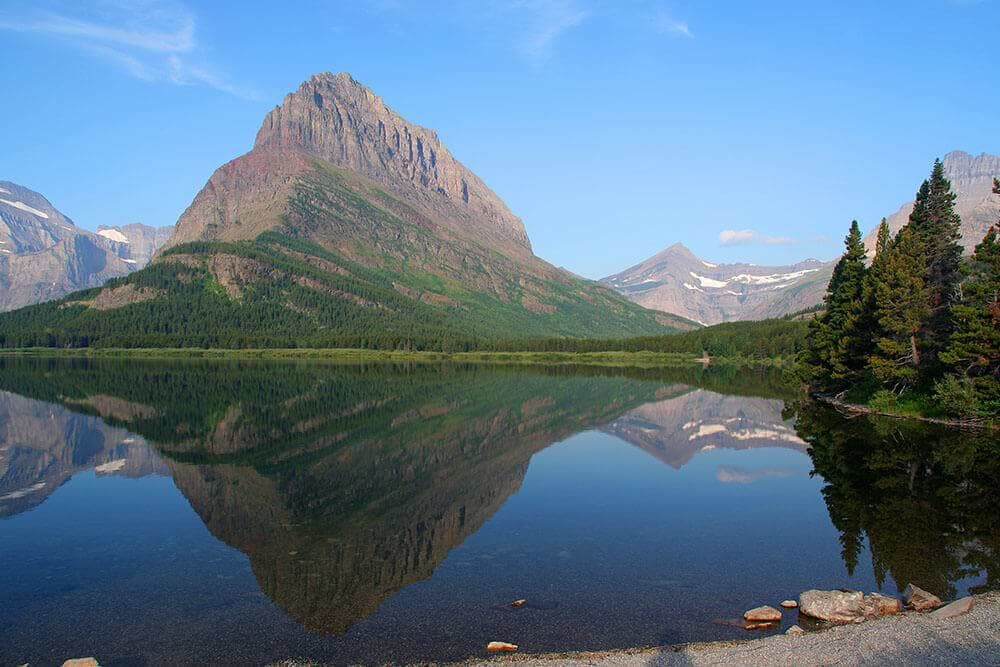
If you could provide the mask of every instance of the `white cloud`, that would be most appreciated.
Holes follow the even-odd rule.
[[[671,13],[661,9],[655,16],[653,26],[658,33],[693,39],[694,35],[691,31],[687,22],[675,19]]]
[[[509,0],[508,5],[510,10],[524,14],[527,25],[518,48],[525,55],[533,59],[543,59],[549,55],[552,45],[561,35],[583,23],[591,15],[591,11],[582,7],[574,0]]]
[[[35,34],[47,38],[64,40],[146,82],[163,82],[179,85],[202,85],[243,98],[254,99],[258,96],[253,91],[233,84],[212,69],[199,54],[200,50],[196,37],[196,18],[186,6],[166,0],[102,0],[94,5],[80,8],[70,15],[42,9],[37,2],[0,11],[0,29]]]
[[[721,246],[733,246],[755,244],[760,244],[776,246],[793,245],[805,242],[803,240],[785,236],[771,236],[763,234],[753,229],[742,229],[738,230],[724,230],[719,233],[718,238]],[[807,242],[819,243],[829,239],[825,237],[812,237]]]
[[[724,230],[719,233],[719,241],[721,245],[727,246],[748,244],[757,239],[757,232],[750,229],[744,229],[742,230]]]

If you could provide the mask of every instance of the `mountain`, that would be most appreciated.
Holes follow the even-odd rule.
[[[125,275],[148,264],[155,250],[162,246],[172,233],[172,227],[157,228],[136,224],[119,227],[99,227],[96,234],[78,227],[39,193],[9,181],[0,181],[0,311],[10,310],[60,297],[77,290],[103,285],[109,279]]]
[[[996,224],[1000,216],[1000,196],[992,193],[993,179],[1000,176],[1000,156],[983,153],[976,157],[962,151],[954,151],[945,155],[942,161],[946,176],[952,182],[952,188],[956,195],[955,208],[962,221],[960,230],[962,235],[961,244],[967,254],[971,254],[991,226]],[[890,229],[894,235],[907,223],[913,208],[913,200],[902,206],[897,212],[887,217]],[[877,234],[877,226],[865,236],[865,244],[870,254],[874,251]]]
[[[134,223],[121,226],[98,226],[97,234],[111,242],[113,248],[120,257],[140,268],[147,266],[157,251],[168,243],[174,232],[175,226],[155,227],[139,223]]]
[[[698,326],[681,318],[640,308],[606,287],[554,267],[534,255],[523,224],[482,181],[452,156],[434,131],[409,123],[350,75],[325,73],[311,77],[265,117],[252,151],[218,168],[178,221],[173,237],[148,268],[107,286],[0,319],[2,344],[232,345],[394,345],[474,338],[575,336],[608,337],[664,333]]]
[[[756,320],[777,317],[811,307],[821,302],[834,265],[810,259],[790,266],[763,267],[750,264],[717,264],[700,259],[684,246],[678,243],[623,272],[604,278],[603,282],[644,307],[671,312],[707,325],[736,320]]]
[[[48,200],[37,192],[8,181],[0,181],[0,310],[9,310],[59,297],[76,290],[100,285],[111,278],[129,274],[135,267],[116,253],[108,240],[78,227],[68,218],[52,206]]]
[[[835,263],[806,260],[790,266],[761,267],[750,264],[716,264],[699,259],[681,244],[676,244],[643,262],[601,281],[644,307],[666,311],[706,324],[737,320],[754,320],[778,317],[810,308],[821,303]],[[976,158],[959,150],[946,154],[943,160],[945,171],[957,196],[955,207],[961,218],[962,245],[969,254],[1000,217],[1000,197],[992,193],[993,179],[1000,176],[1000,157],[983,153]],[[887,218],[892,232],[896,234],[907,222],[913,206],[912,201]],[[864,238],[869,254],[874,251],[877,227]]]

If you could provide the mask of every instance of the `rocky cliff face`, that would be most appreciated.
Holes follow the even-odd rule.
[[[1000,156],[983,153],[975,157],[962,151],[953,151],[944,156],[942,161],[947,178],[951,181],[953,190],[957,196],[955,207],[962,220],[961,231],[962,237],[961,242],[966,254],[971,254],[978,243],[982,240],[989,228],[1000,220],[1000,196],[992,193],[993,179],[1000,176]],[[886,218],[891,230],[895,235],[908,221],[914,205],[912,201],[904,205],[895,213]],[[877,234],[877,226],[865,238],[865,243],[870,255],[874,252]]]
[[[739,320],[756,320],[776,317],[808,308],[821,302],[834,264],[810,260],[787,266],[762,267],[750,264],[717,264],[700,259],[681,244],[675,244],[647,260],[620,273],[604,278],[603,282],[644,307],[670,312],[707,324]]]
[[[138,268],[142,268],[149,264],[156,252],[168,242],[174,233],[174,226],[155,227],[139,223],[134,223],[122,226],[98,226],[97,235],[109,241],[116,254],[127,262]]]
[[[147,264],[153,252],[147,252],[149,243],[162,245],[170,233],[142,225],[131,225],[121,228],[103,228],[96,234],[78,227],[39,193],[8,181],[0,181],[0,312],[60,297],[75,290],[99,286],[111,278],[125,275]]]
[[[513,249],[530,252],[530,244],[523,224],[478,177],[453,157],[434,131],[409,122],[387,106],[380,97],[345,73],[335,75],[325,73],[314,76],[305,82],[266,117],[257,135],[255,148],[302,150],[336,165],[368,177],[401,197],[460,225],[467,232]]]
[[[487,337],[620,337],[694,328],[694,323],[636,306],[607,287],[552,266],[534,255],[522,223],[480,179],[455,159],[433,131],[405,121],[370,90],[346,75],[319,74],[306,81],[264,119],[252,151],[218,168],[179,219],[173,237],[154,260],[158,272],[139,272],[129,278],[130,298],[87,298],[54,305],[45,318],[53,327],[72,318],[74,331],[88,331],[92,308],[103,308],[102,316],[129,322],[108,328],[132,328],[133,318],[123,310],[135,305],[136,297],[168,300],[161,309],[143,309],[145,330],[169,330],[188,337],[218,334],[218,320],[242,321],[241,334],[259,336],[260,312],[269,313],[268,336],[295,334],[303,344],[315,344],[316,337],[369,335],[430,338]],[[192,293],[192,286],[221,285],[230,301],[212,304],[213,322],[165,321],[162,313],[187,309],[193,299],[218,299],[219,294]],[[177,276],[172,289],[163,289],[163,273]],[[17,341],[31,335],[7,326]],[[204,243],[174,252],[175,246],[196,241]],[[70,305],[84,305],[88,310],[64,308]]]

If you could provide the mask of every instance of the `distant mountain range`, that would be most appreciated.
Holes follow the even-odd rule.
[[[521,220],[474,174],[453,157],[434,131],[409,123],[348,73],[313,75],[265,117],[252,151],[218,168],[178,221],[174,235],[149,267],[107,287],[28,310],[0,323],[9,340],[40,342],[40,332],[65,344],[112,340],[117,344],[258,344],[355,345],[374,340],[573,336],[608,337],[666,333],[698,326],[685,319],[639,307],[608,288],[555,267],[535,256]]]
[[[669,312],[709,325],[729,321],[774,318],[807,309],[821,303],[835,263],[809,259],[792,265],[763,267],[745,263],[718,264],[700,259],[681,244],[675,244],[641,263],[601,280],[633,301],[648,308]],[[947,153],[943,160],[946,173],[957,196],[956,209],[962,219],[962,244],[968,254],[981,241],[989,227],[1000,219],[1000,197],[992,193],[993,178],[1000,175],[1000,157],[986,154],[975,157],[960,151]],[[911,201],[887,219],[894,234],[906,223],[914,205]],[[865,239],[869,253],[874,251],[875,235],[874,229]]]
[[[649,308],[671,312],[707,325],[736,320],[756,320],[776,317],[806,309],[821,302],[832,271],[833,263],[808,260],[790,266],[758,266],[751,264],[717,264],[700,259],[679,242],[641,263],[602,281],[637,303]]]
[[[61,297],[76,290],[103,285],[108,279],[126,275],[147,265],[156,249],[172,234],[172,227],[158,229],[144,225],[135,224],[122,227],[102,227],[95,233],[80,228],[58,210],[41,194],[9,181],[0,181],[0,310],[8,310]]]

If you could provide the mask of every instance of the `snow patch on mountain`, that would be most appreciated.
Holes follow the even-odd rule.
[[[699,281],[701,287],[705,287],[722,288],[727,286],[728,281],[721,281],[699,275],[690,271],[690,275]]]
[[[0,202],[11,206],[45,219],[49,219],[49,215],[20,201],[12,201],[0,198]]]
[[[130,243],[129,239],[121,232],[115,229],[102,229],[97,232],[97,234],[114,242],[126,244]]]

